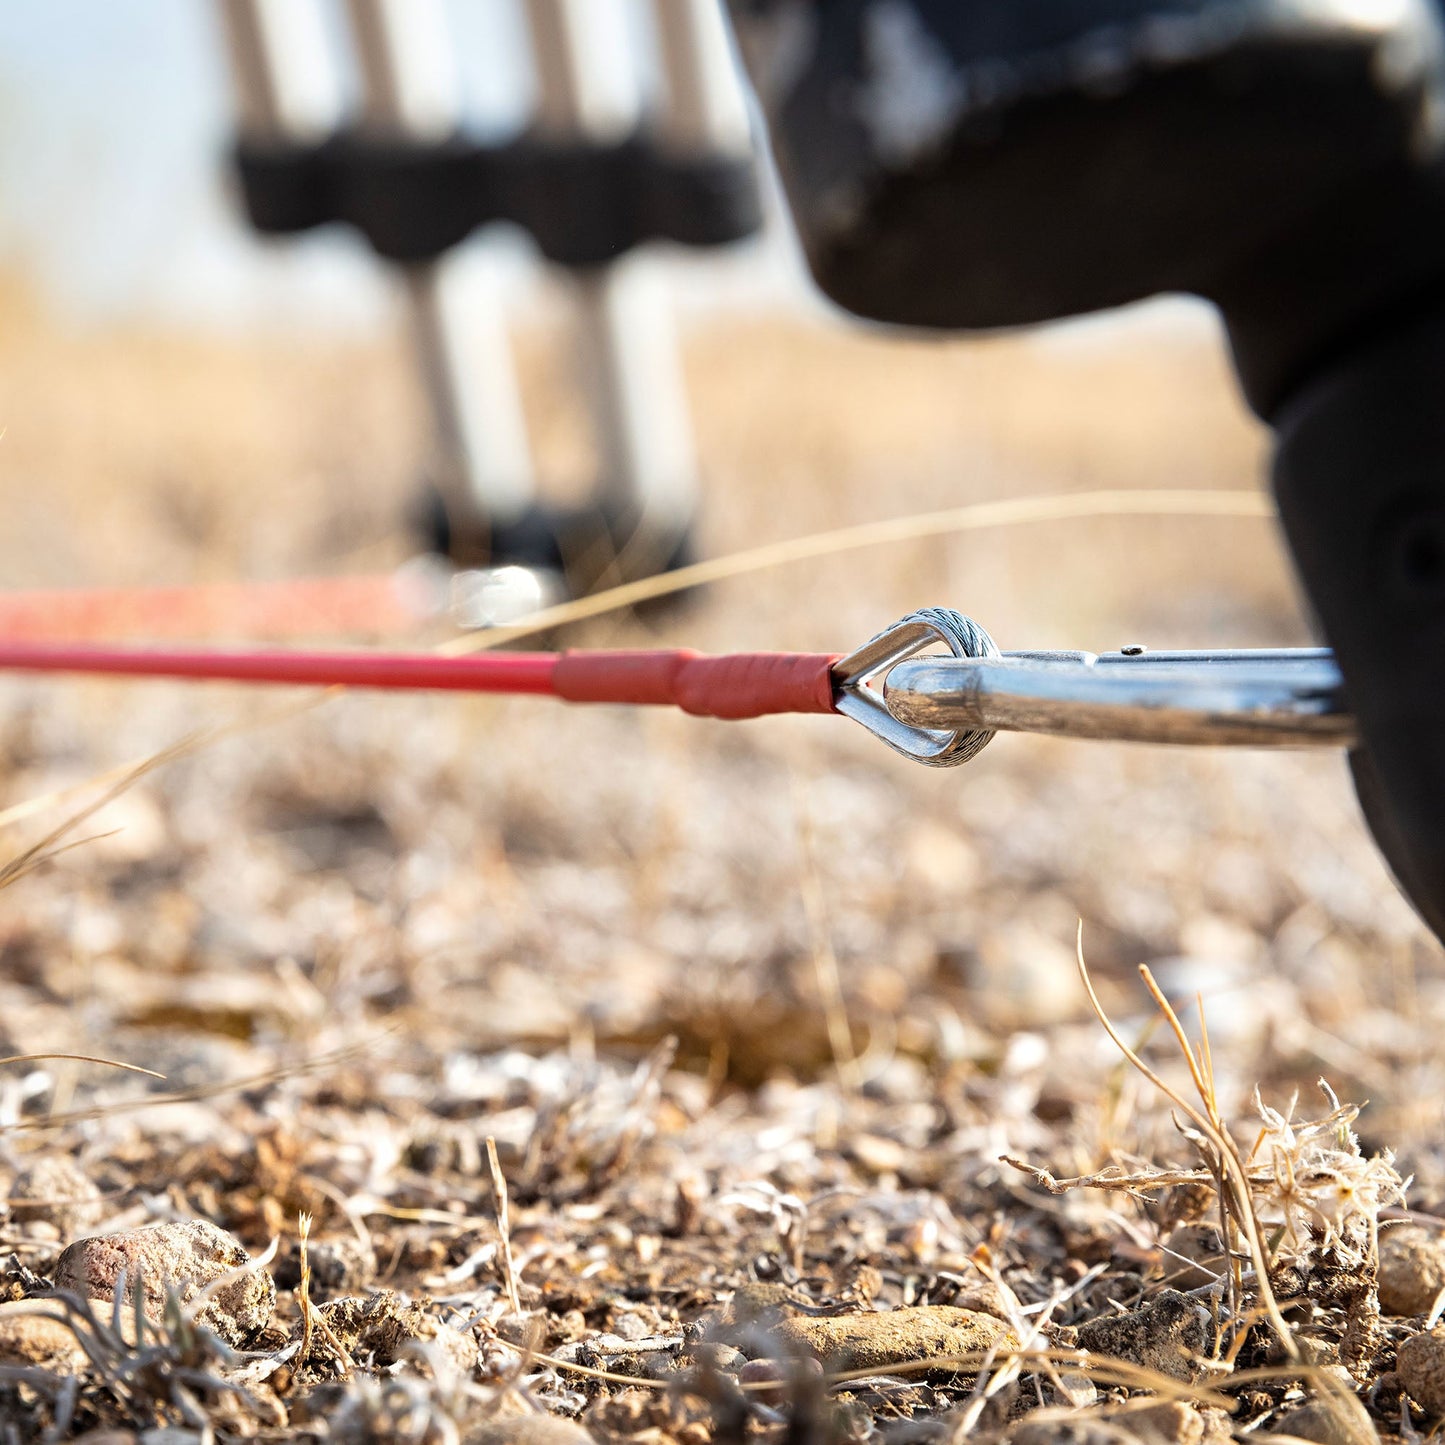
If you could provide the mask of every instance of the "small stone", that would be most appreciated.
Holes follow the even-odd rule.
[[[1164,1278],[1169,1285],[1180,1290],[1189,1290],[1217,1283],[1222,1277],[1227,1263],[1217,1227],[1204,1224],[1185,1224],[1177,1227],[1163,1240],[1164,1256],[1162,1263]]]
[[[1348,1394],[1311,1401],[1287,1412],[1275,1422],[1271,1433],[1290,1436],[1322,1445],[1355,1445],[1362,1439],[1368,1439],[1374,1432],[1374,1428],[1358,1401]],[[1361,1417],[1367,1433],[1361,1434]]]
[[[783,1320],[774,1326],[775,1339],[811,1353],[830,1372],[875,1369],[936,1357],[969,1356],[1015,1342],[1012,1330],[994,1316],[943,1305],[905,1308],[879,1313],[854,1313],[823,1317],[798,1317]]]
[[[1092,1381],[1084,1374],[1062,1372],[1057,1374],[1047,1390],[1058,1405],[1079,1409],[1095,1404],[1100,1393]]]
[[[100,1429],[72,1437],[72,1445],[138,1445],[138,1438],[132,1431],[116,1429]]]
[[[1398,1350],[1397,1370],[1411,1398],[1433,1416],[1445,1416],[1445,1327],[1438,1328],[1411,1336],[1401,1343]]]
[[[122,1233],[79,1240],[62,1252],[53,1273],[57,1289],[68,1289],[90,1299],[111,1301],[123,1271],[128,1298],[133,1299],[138,1278],[144,1282],[147,1318],[159,1326],[163,1321],[167,1291],[174,1288],[184,1306],[214,1283],[251,1264],[250,1256],[234,1238],[207,1220],[196,1219],[169,1222]],[[275,1300],[275,1284],[264,1269],[248,1269],[215,1290],[196,1316],[197,1323],[231,1345],[238,1345],[268,1322]]]
[[[749,1327],[770,1327],[785,1319],[806,1313],[808,1302],[796,1291],[785,1285],[773,1282],[762,1282],[740,1285],[722,1311],[719,1323],[726,1331]]]
[[[746,1358],[741,1351],[731,1345],[720,1343],[707,1343],[698,1347],[696,1355],[699,1365],[707,1364],[717,1372],[738,1373],[746,1363]]]
[[[1426,1316],[1445,1287],[1445,1237],[1437,1230],[1416,1225],[1404,1225],[1381,1231],[1379,1246],[1378,1294],[1381,1310],[1388,1316]]]
[[[571,1421],[544,1414],[529,1414],[500,1417],[474,1427],[463,1436],[463,1445],[594,1445],[593,1437],[581,1426]]]
[[[902,1170],[908,1160],[908,1151],[897,1141],[881,1136],[859,1133],[850,1140],[849,1151],[856,1162],[868,1175],[877,1176],[895,1174]]]
[[[1162,1401],[1143,1408],[1124,1412],[1118,1418],[1121,1425],[1141,1442],[1156,1442],[1160,1445],[1200,1445],[1205,1435],[1205,1422],[1199,1411],[1190,1404],[1182,1401]]]
[[[70,1239],[97,1223],[103,1212],[100,1190],[67,1155],[52,1155],[37,1160],[19,1175],[10,1188],[11,1216],[16,1223],[38,1222],[55,1227],[58,1239]]]
[[[786,1400],[790,1383],[796,1368],[795,1364],[771,1359],[755,1359],[744,1364],[737,1376],[739,1383],[747,1388],[751,1398],[770,1405],[780,1404]],[[807,1363],[822,1371],[816,1361],[810,1359]]]
[[[474,1338],[435,1318],[420,1305],[409,1302],[391,1290],[382,1290],[368,1299],[346,1298],[321,1305],[318,1312],[352,1357],[358,1357],[376,1367],[386,1367],[420,1347],[439,1351],[463,1374],[469,1373],[477,1364],[478,1348]]]
[[[617,1315],[613,1321],[613,1333],[623,1341],[633,1342],[649,1338],[654,1332],[653,1324],[640,1314],[628,1312]]]
[[[0,1363],[16,1365],[33,1365],[68,1374],[89,1361],[75,1333],[54,1308],[26,1301],[0,1305]]]
[[[1007,1323],[1019,1318],[1022,1305],[1008,1284],[980,1274],[967,1276],[947,1302],[956,1307],[991,1315]]]
[[[545,1315],[534,1313],[518,1313],[508,1312],[499,1317],[494,1324],[497,1335],[505,1342],[521,1347],[533,1346],[545,1336],[547,1321]]]
[[[1208,1310],[1179,1291],[1163,1290],[1141,1310],[1099,1318],[1078,1326],[1077,1334],[1080,1347],[1101,1355],[1129,1362],[1182,1381],[1194,1381],[1209,1348],[1210,1318]]]

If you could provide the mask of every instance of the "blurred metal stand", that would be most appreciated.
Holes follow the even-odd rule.
[[[607,264],[578,271],[573,286],[579,312],[579,348],[589,389],[600,471],[599,505],[632,520],[631,549],[652,554],[630,557],[625,572],[656,571],[685,542],[695,514],[698,486],[688,407],[673,319],[660,277],[644,258],[625,256]],[[544,137],[610,140],[635,131],[643,110],[635,79],[599,58],[626,54],[622,38],[608,31],[620,18],[615,8],[592,0],[526,0],[537,78],[536,129]],[[664,76],[653,122],[659,141],[676,152],[695,155],[745,154],[749,146],[748,122],[718,0],[657,0],[654,14]]]
[[[411,324],[433,423],[432,477],[452,518],[482,527],[516,520],[534,497],[533,469],[503,317],[496,307],[460,307],[450,289],[444,260],[403,267]],[[262,140],[324,137],[340,127],[344,110],[321,13],[314,0],[222,0],[222,13],[235,76],[243,136]],[[435,140],[453,133],[461,119],[441,0],[347,0],[360,71],[364,125],[380,134]]]
[[[504,319],[498,307],[461,309],[448,291],[446,261],[440,260],[403,268],[417,353],[431,405],[437,450],[435,481],[453,517],[497,526],[517,520],[534,499],[533,469]],[[379,133],[424,140],[441,140],[459,128],[461,116],[442,0],[346,0],[362,77],[363,124]]]
[[[236,159],[249,220],[263,234],[295,235],[329,223],[350,224],[402,271],[433,424],[431,545],[453,563],[487,568],[461,608],[472,626],[504,622],[537,591],[513,585],[530,571],[545,595],[646,575],[677,565],[689,552],[699,489],[685,387],[671,311],[654,261],[633,254],[657,239],[699,248],[723,245],[756,233],[762,221],[749,121],[720,0],[654,0],[658,71],[657,98],[646,106],[628,53],[633,36],[622,9],[604,0],[525,0],[537,93],[528,129],[500,142],[466,136],[442,0],[344,0],[360,77],[359,115],[345,114],[316,0],[221,0],[243,119]],[[547,262],[563,268],[578,312],[576,353],[596,441],[596,484],[580,505],[553,505],[539,498],[500,307],[459,308],[444,267],[446,254],[477,229],[499,222],[521,225]]]

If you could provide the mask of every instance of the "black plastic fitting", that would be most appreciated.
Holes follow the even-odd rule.
[[[529,232],[546,258],[567,267],[604,265],[647,241],[664,240],[698,248],[739,241],[759,231],[763,212],[753,156],[685,156],[670,152],[644,131],[612,143],[560,142],[528,134],[499,145],[483,145],[458,134],[440,141],[411,141],[347,129],[315,144],[245,140],[236,149],[235,160],[248,217],[256,230],[268,234],[295,234],[334,222],[354,226],[380,256],[407,265],[436,259],[483,226],[507,221]]]

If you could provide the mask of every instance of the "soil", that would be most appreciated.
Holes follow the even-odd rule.
[[[0,809],[74,789],[5,828],[15,858],[101,791],[98,776],[217,726],[77,826],[69,848],[10,881],[0,913],[0,1055],[99,1054],[165,1077],[51,1059],[0,1067],[0,1438],[312,1441],[540,1439],[538,1417],[574,1422],[547,1440],[723,1441],[1200,1438],[1275,1431],[1285,1417],[1387,1436],[1432,1427],[1436,1398],[1412,1399],[1394,1366],[1434,1302],[1405,1317],[1378,1313],[1370,1232],[1413,1210],[1423,1273],[1445,1208],[1441,1142],[1443,963],[1374,855],[1339,756],[1178,751],[1003,737],[955,774],[915,769],[839,719],[724,722],[524,700],[251,694],[234,687],[0,679]],[[117,585],[367,571],[403,562],[425,431],[405,357],[391,346],[68,329],[11,286],[0,341],[0,574],[8,586]],[[1168,336],[920,344],[803,323],[735,320],[689,338],[689,378],[706,483],[704,554],[979,498],[1096,486],[1259,486],[1264,452],[1214,349]],[[673,610],[590,623],[556,642],[848,650],[912,607],[948,603],[978,616],[1004,647],[1293,644],[1308,638],[1273,530],[1263,522],[1153,520],[1047,524],[824,559],[717,586]],[[227,1232],[277,1284],[274,1313],[228,1347],[177,1307],[120,1329],[108,1300],[53,1299],[57,1260],[76,1239],[196,1218]],[[1176,1254],[1165,1241],[1206,1236],[1221,1220],[1206,1136],[1122,1058],[1088,1007],[1073,960],[1078,921],[1093,980],[1123,1039],[1197,1105],[1181,1051],[1136,976],[1147,963],[1197,1040],[1201,992],[1220,1113],[1247,1156],[1263,1124],[1250,1096],[1293,1116],[1248,1167],[1290,1355],[1267,1316],[1243,1241]],[[523,373],[547,485],[574,489],[589,466],[563,335],[524,336]],[[1174,1183],[1052,1192],[1004,1154],[1063,1178],[1179,1169]],[[1364,1112],[1307,1136],[1297,1126],[1332,1115],[1318,1077]],[[69,1321],[84,1363],[44,1324],[17,1325],[28,1305]],[[1415,1179],[1403,1206],[1373,1155]],[[507,1194],[507,1266],[489,1138]],[[1433,1381],[1426,1345],[1402,1356]]]

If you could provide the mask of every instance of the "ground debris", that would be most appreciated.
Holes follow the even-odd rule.
[[[15,883],[0,922],[0,1057],[56,1048],[142,1064],[164,1081],[74,1063],[0,1068],[0,1299],[69,1315],[105,1368],[41,1358],[67,1325],[37,1325],[0,1376],[0,1445],[108,1431],[271,1445],[456,1444],[489,1422],[606,1445],[995,1445],[1030,1430],[1138,1438],[1140,1403],[1183,1445],[1221,1438],[1222,1415],[1165,1399],[1103,1367],[1099,1330],[1184,1290],[1211,1317],[1206,1341],[1144,1332],[1184,1375],[1198,1352],[1221,1357],[1185,1394],[1230,1397],[1240,1440],[1262,1439],[1347,1362],[1376,1431],[1426,1432],[1426,1398],[1406,1397],[1395,1354],[1433,1304],[1392,1292],[1394,1179],[1357,1148],[1347,1107],[1305,1124],[1290,1109],[1326,1073],[1358,1101],[1368,1150],[1398,1149],[1418,1217],[1444,1214],[1445,968],[1379,867],[1333,756],[1083,749],[1032,738],[990,748],[958,787],[892,763],[843,723],[711,724],[658,712],[354,693],[286,713],[232,691],[8,679],[0,721],[0,807],[58,799],[10,826],[14,858],[95,793],[86,782],[220,721],[243,736],[174,758],[70,836],[99,835]],[[57,327],[7,289],[0,387],[10,406],[0,547],[16,585],[302,574],[395,565],[424,425],[398,358],[383,346],[285,347]],[[1237,484],[1259,452],[1216,358],[1177,341],[1122,357],[1015,341],[940,349],[770,326],[688,338],[699,426],[719,482],[708,553],[879,514],[878,476],[897,480],[890,511],[956,506],[960,456],[990,496],[1025,474],[1158,487],[1161,457],[1183,457],[1189,485]],[[1064,550],[1007,530],[722,587],[677,617],[596,619],[558,645],[844,648],[957,582],[983,587],[999,638],[1101,646],[1126,617],[1159,646],[1304,638],[1270,535],[1117,519]],[[257,1259],[277,1238],[271,1322],[251,1334],[206,1314],[234,1343],[163,1320],[140,1341],[102,1284],[87,1316],[52,1293],[59,1251],[79,1235],[124,1239],[164,1219],[205,1219]],[[1218,1180],[1179,1111],[1120,1063],[1077,991],[1073,963],[1079,918],[1101,999],[1152,1070],[1192,1099],[1183,1053],[1140,1015],[1135,968],[1156,963],[1247,1162],[1284,1320],[1312,1364],[1288,1380],[1245,1239],[1221,1221]],[[585,418],[565,416],[548,376],[568,358],[529,333],[517,349],[537,389],[541,465],[559,478],[585,464]],[[836,1381],[817,1358],[853,1362],[839,1330],[885,1331],[939,1307],[978,1312],[966,1336],[869,1346],[867,1379]],[[947,1375],[872,1361],[1031,1335],[1030,1353]],[[492,1137],[510,1198],[513,1310],[486,1143]],[[306,1359],[298,1216],[312,1216]],[[39,1186],[78,1166],[104,1197]],[[1380,1214],[1382,1320],[1371,1315],[1375,1214]],[[1001,1154],[1048,1164],[1044,1179],[998,1164]],[[1207,606],[1181,576],[1221,583]],[[1194,989],[1211,1022],[1205,1059]]]
[[[475,1339],[439,1319],[422,1304],[410,1302],[391,1290],[382,1290],[366,1298],[342,1298],[320,1306],[318,1312],[335,1337],[353,1359],[370,1368],[382,1369],[404,1358],[418,1359],[427,1350],[438,1351],[453,1367],[465,1373],[476,1364],[478,1352]]]
[[[1079,1346],[1094,1353],[1129,1362],[1178,1380],[1191,1381],[1198,1378],[1212,1342],[1211,1311],[1199,1301],[1174,1290],[1163,1290],[1139,1310],[1092,1319],[1078,1326]]]
[[[578,1424],[551,1416],[536,1413],[523,1415],[507,1415],[486,1421],[469,1429],[462,1437],[463,1445],[594,1445],[593,1437]]]

